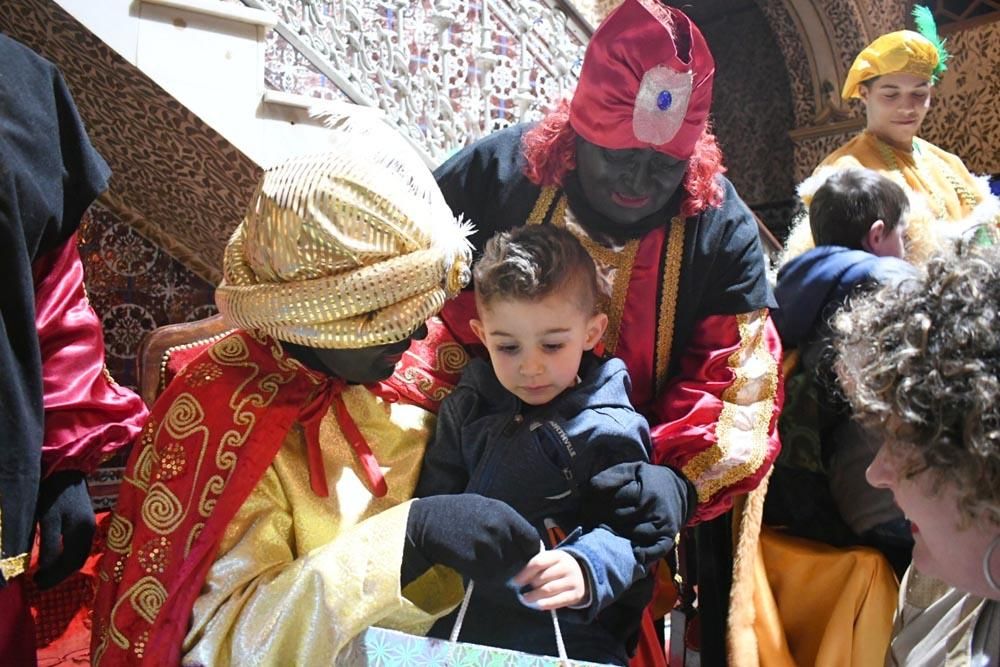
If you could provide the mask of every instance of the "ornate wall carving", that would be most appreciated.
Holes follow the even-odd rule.
[[[217,312],[214,303],[214,287],[193,273],[159,246],[144,237],[132,227],[99,204],[94,204],[84,219],[80,227],[79,248],[84,268],[89,301],[103,322],[107,369],[120,384],[133,388],[137,386],[135,359],[138,346],[144,335],[159,326],[204,318]]]
[[[793,145],[787,133],[794,123],[790,80],[781,51],[776,44],[766,17],[755,5],[750,7],[731,19],[706,22],[702,30],[716,59],[716,74],[713,92],[713,119],[715,130],[726,157],[728,175],[745,201],[752,206],[790,199],[793,186]]]
[[[216,282],[221,276],[222,247],[241,218],[258,180],[259,168],[187,109],[74,20],[52,0],[6,0],[0,4],[0,29],[55,62],[69,85],[92,140],[115,172],[106,200],[120,216],[203,277]]]
[[[293,0],[244,0],[245,4],[274,12],[279,23],[268,39],[267,80],[310,77],[290,73],[304,68],[287,55],[277,60],[271,56],[279,39],[292,46],[325,81],[293,92],[329,97],[329,83],[355,103],[379,108],[437,164],[453,152],[487,133],[521,121],[538,119],[554,102],[572,93],[590,29],[570,6],[555,0],[424,0],[420,2],[355,0],[332,2]]]
[[[977,173],[1000,174],[1000,64],[1000,20],[947,35],[947,47],[952,56],[947,70],[936,87],[931,109],[922,128],[922,137],[961,157],[970,171]]]

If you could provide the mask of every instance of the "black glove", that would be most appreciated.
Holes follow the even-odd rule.
[[[39,566],[33,579],[39,589],[46,589],[56,585],[82,567],[89,555],[96,526],[95,518],[83,473],[78,471],[60,471],[43,480],[40,486],[37,512],[40,534]]]
[[[473,494],[459,494],[426,497],[414,500],[409,511],[401,575],[404,586],[421,574],[433,564],[440,564],[453,568],[464,576],[476,580],[505,581],[522,569],[540,549],[540,537],[534,527],[505,502]]]
[[[629,462],[613,466],[592,477],[586,490],[584,512],[597,523],[606,525],[617,534],[630,540],[639,564],[650,564],[666,556],[673,548],[677,535],[687,522],[696,507],[697,495],[693,485],[680,473],[666,466],[643,462]]]

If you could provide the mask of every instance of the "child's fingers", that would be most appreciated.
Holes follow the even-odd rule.
[[[543,577],[545,572],[554,565],[562,562],[561,557],[557,551],[551,550],[537,553],[528,563],[524,568],[513,577],[512,581],[515,585],[520,586],[531,585],[532,587],[544,583],[548,580],[540,580],[539,577]]]
[[[575,590],[568,590],[553,595],[542,597],[530,603],[525,595],[525,604],[541,611],[548,611],[558,609],[577,604],[581,601],[581,597]]]
[[[571,578],[567,577],[557,578],[523,593],[521,597],[525,603],[534,606],[543,601],[552,599],[568,592],[572,592],[574,588],[574,584]]]

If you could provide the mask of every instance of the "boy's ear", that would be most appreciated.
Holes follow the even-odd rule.
[[[872,223],[862,242],[862,247],[870,253],[877,254],[886,233],[884,221],[880,219]]]
[[[486,341],[485,330],[484,326],[481,320],[477,319],[471,319],[469,322],[470,327],[479,340],[486,346]]]
[[[608,326],[608,316],[604,313],[598,313],[590,318],[587,324],[587,328],[584,343],[584,350],[592,350],[597,343],[601,340]]]

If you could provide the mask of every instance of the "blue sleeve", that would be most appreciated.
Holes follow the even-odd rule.
[[[581,564],[588,579],[590,598],[590,604],[586,609],[575,610],[583,616],[579,620],[585,623],[593,622],[600,612],[611,604],[636,582],[649,573],[638,563],[630,541],[614,533],[604,526],[599,526],[574,539],[572,535],[558,547],[574,556]]]
[[[588,578],[591,605],[579,611],[584,615],[583,623],[593,621],[597,614],[612,603],[637,581],[647,575],[647,571],[639,562],[630,540],[617,534],[605,525],[598,525],[576,537],[572,535],[558,547],[567,551],[580,561]],[[648,461],[649,441],[648,422],[637,412],[619,408],[598,408],[591,411],[591,418],[573,420],[571,439],[578,444],[579,456],[574,468],[580,479],[589,481],[597,473],[622,462]],[[593,517],[582,516],[583,522],[593,524]],[[582,487],[584,494],[589,485],[583,483]]]

